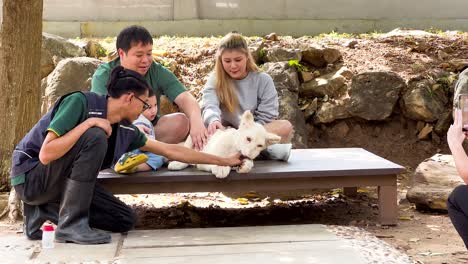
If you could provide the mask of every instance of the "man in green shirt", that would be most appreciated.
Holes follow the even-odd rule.
[[[168,143],[179,143],[185,140],[189,132],[196,150],[201,150],[207,141],[207,131],[202,121],[200,107],[195,99],[178,80],[175,75],[163,66],[153,61],[152,53],[153,45],[153,41],[151,35],[144,27],[133,25],[122,30],[117,37],[116,46],[119,57],[108,63],[102,64],[95,72],[92,79],[91,91],[103,95],[107,94],[106,84],[112,69],[119,65],[123,66],[124,68],[133,70],[143,75],[156,94],[159,111],[160,101],[160,96],[165,95],[171,102],[175,102],[183,112],[165,115],[155,120],[155,132],[157,140]]]

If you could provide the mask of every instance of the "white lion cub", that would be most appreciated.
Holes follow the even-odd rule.
[[[253,161],[259,154],[259,153],[270,145],[278,143],[281,138],[274,134],[267,132],[263,126],[254,122],[254,118],[250,111],[245,111],[241,118],[241,123],[238,130],[231,128],[224,130],[217,130],[211,137],[209,141],[202,151],[203,152],[224,157],[228,157],[240,152],[245,158],[243,163],[236,171],[240,173],[247,173],[253,168]],[[223,166],[202,164],[198,164],[197,167],[200,170],[211,172],[218,178],[223,178],[227,177],[231,169],[229,166]],[[168,166],[168,170],[181,170],[187,167],[188,164],[176,161],[171,161]],[[189,136],[184,145],[192,147],[191,137]]]

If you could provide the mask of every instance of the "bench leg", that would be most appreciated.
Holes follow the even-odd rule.
[[[378,186],[379,205],[380,223],[383,225],[396,225],[397,223],[398,206],[397,205],[397,185],[393,186]]]
[[[345,196],[352,197],[356,197],[357,195],[357,189],[359,188],[355,187],[344,187],[343,189],[343,193]]]

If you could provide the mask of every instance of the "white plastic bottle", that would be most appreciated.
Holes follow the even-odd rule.
[[[53,225],[47,224],[43,226],[42,243],[42,247],[43,249],[47,249],[54,248],[54,237],[55,237],[54,233],[55,233]]]

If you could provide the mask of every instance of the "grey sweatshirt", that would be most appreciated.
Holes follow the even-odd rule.
[[[277,92],[272,79],[268,74],[261,72],[250,72],[243,80],[234,80],[234,84],[239,100],[239,110],[235,113],[230,113],[221,107],[216,92],[216,77],[214,73],[210,75],[202,92],[202,117],[206,126],[216,120],[221,121],[224,125],[228,124],[236,128],[240,126],[240,118],[244,111],[249,110],[254,116],[255,122],[262,124],[268,123],[277,118],[279,105]]]

